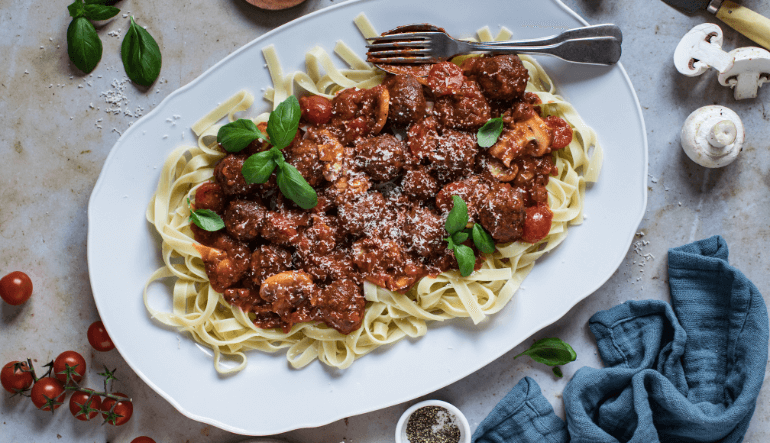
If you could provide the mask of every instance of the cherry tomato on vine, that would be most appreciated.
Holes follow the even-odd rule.
[[[108,334],[101,320],[90,325],[88,329],[87,336],[89,342],[94,349],[101,352],[106,352],[115,348],[114,344]]]
[[[92,419],[97,416],[100,412],[102,401],[100,395],[92,395],[83,391],[77,391],[70,396],[69,407],[70,411],[75,418],[82,421],[87,421]]]
[[[141,436],[132,440],[131,443],[156,443],[155,440],[149,437],[145,436]]]
[[[29,389],[32,385],[34,381],[31,372],[25,372],[29,369],[27,363],[15,361],[6,364],[0,373],[0,384],[9,392],[14,394]],[[21,363],[17,370],[16,363]]]
[[[0,279],[0,297],[7,303],[11,305],[20,305],[26,302],[31,296],[33,289],[32,282],[28,275],[20,271],[14,271],[5,276]]]
[[[33,386],[31,392],[31,399],[37,408],[45,411],[49,411],[53,409],[57,409],[63,402],[65,398],[65,391],[64,386],[60,381],[55,378],[49,377],[44,377],[39,379]]]
[[[113,425],[118,426],[122,425],[129,421],[133,412],[133,405],[131,401],[118,401],[116,405],[116,400],[109,398],[104,398],[101,405],[102,416],[107,420],[107,422]],[[129,397],[122,393],[115,393],[116,396]],[[111,412],[109,411],[115,405],[114,409]]]
[[[78,384],[82,379],[86,372],[86,363],[83,357],[79,353],[69,350],[71,351],[66,351],[57,356],[54,362],[53,371],[56,378],[63,383],[67,384],[67,373],[69,367],[70,377]]]

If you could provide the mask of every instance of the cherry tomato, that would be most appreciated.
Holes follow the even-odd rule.
[[[432,65],[426,82],[436,97],[454,94],[460,90],[465,80],[462,69],[455,64],[450,62],[443,62]]]
[[[550,230],[553,214],[547,204],[543,203],[538,203],[538,205],[525,208],[526,213],[526,217],[523,230],[522,240],[531,243],[535,243],[547,236]]]
[[[145,436],[141,436],[132,440],[131,443],[156,443],[155,440],[149,437]]]
[[[331,101],[324,97],[320,96],[310,96],[308,97],[301,97],[299,101],[301,109],[301,115],[303,119],[312,124],[316,125],[325,124],[330,120],[332,112],[332,105]]]
[[[124,424],[130,420],[133,410],[133,406],[131,401],[118,401],[116,405],[116,400],[109,398],[103,398],[101,406],[102,415],[111,425],[119,426]],[[124,393],[116,393],[113,395],[127,397]],[[114,406],[114,408],[110,414],[110,410]]]
[[[86,372],[86,363],[83,357],[79,353],[69,350],[71,351],[66,351],[57,356],[54,362],[53,371],[55,377],[63,383],[67,384],[67,368],[70,367],[70,376],[73,381],[79,384]]]
[[[25,372],[29,369],[27,363],[15,361],[6,364],[0,373],[0,382],[7,391],[15,394],[16,393],[27,390],[33,383],[33,378],[31,372]],[[20,363],[20,365],[17,370],[16,365]]]
[[[208,182],[202,184],[195,192],[194,210],[203,209],[208,209],[218,213],[222,213],[224,209],[225,197],[221,186],[217,183]]]
[[[556,150],[566,147],[571,143],[573,136],[573,131],[568,122],[561,118],[556,116],[550,116],[545,119],[546,124],[550,127],[553,137],[551,147]]]
[[[30,297],[33,290],[33,286],[31,280],[25,273],[18,271],[14,271],[0,279],[0,297],[7,303],[14,306],[24,304]]]
[[[69,407],[70,411],[75,418],[82,421],[87,421],[92,419],[100,413],[102,401],[99,395],[93,395],[83,391],[77,391],[70,396]]]
[[[55,378],[49,377],[44,377],[39,379],[33,386],[31,392],[31,399],[37,408],[46,411],[50,411],[52,405],[55,410],[61,405],[65,398],[65,391],[64,386],[60,381]]]
[[[108,334],[104,326],[102,321],[97,321],[90,325],[87,333],[88,341],[95,350],[102,352],[106,352],[115,348],[114,344]]]

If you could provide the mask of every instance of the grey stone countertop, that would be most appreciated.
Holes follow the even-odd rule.
[[[29,357],[40,366],[68,348],[83,353],[89,366],[88,380],[99,384],[101,367],[117,368],[117,388],[134,398],[134,415],[128,424],[118,427],[74,420],[64,406],[54,415],[36,410],[28,399],[2,394],[0,401],[0,442],[127,442],[144,434],[160,442],[237,442],[245,438],[184,417],[134,374],[117,352],[98,353],[86,342],[86,328],[98,318],[88,279],[86,256],[87,202],[105,159],[121,132],[171,93],[253,38],[306,13],[336,3],[330,0],[311,0],[283,12],[261,11],[242,0],[153,2],[121,0],[121,14],[99,31],[104,45],[104,56],[92,75],[84,76],[71,66],[66,52],[67,4],[0,0],[0,155],[0,276],[17,269],[28,273],[36,286],[31,300],[21,307],[0,305],[0,363]],[[731,249],[731,262],[749,276],[770,302],[770,255],[762,254],[770,236],[770,111],[767,107],[770,85],[760,90],[758,98],[735,102],[731,90],[719,85],[713,70],[700,77],[687,78],[675,71],[671,57],[678,41],[691,27],[704,22],[718,23],[715,17],[704,12],[688,17],[658,0],[563,0],[591,23],[616,22],[625,34],[623,61],[643,107],[649,142],[648,206],[636,238],[619,269],[600,289],[572,309],[565,317],[477,372],[426,397],[359,416],[350,417],[316,429],[299,429],[279,437],[294,442],[390,442],[400,413],[420,399],[435,398],[453,403],[466,414],[473,429],[523,376],[532,376],[563,418],[562,390],[575,371],[584,365],[602,367],[587,322],[592,314],[627,300],[651,298],[668,300],[666,249],[716,234],[724,236]],[[747,134],[745,149],[735,163],[716,171],[700,167],[687,158],[678,144],[682,122],[693,109],[710,104],[723,104],[735,110],[744,120]],[[164,62],[161,78],[146,91],[125,81],[119,51],[129,12],[144,21],[162,47]],[[547,367],[515,357],[535,339],[557,335],[574,346],[579,360],[563,367],[564,379],[556,379]],[[770,442],[770,384],[764,384],[745,442]],[[726,50],[753,44],[724,25]],[[769,17],[770,4],[761,0],[743,0],[744,4]]]

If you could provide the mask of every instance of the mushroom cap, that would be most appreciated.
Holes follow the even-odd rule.
[[[733,66],[729,69],[720,73],[718,77],[720,84],[735,88],[735,99],[756,98],[758,88],[765,83],[770,82],[770,52],[762,48],[756,47],[745,47],[743,48],[737,48],[729,53],[734,59]]]
[[[702,74],[712,67],[721,72],[732,66],[732,57],[721,49],[723,41],[723,34],[721,28],[714,24],[707,23],[699,25],[690,30],[681,40],[674,53],[674,64],[678,71],[684,75],[694,77]]]
[[[733,162],[741,151],[745,140],[745,129],[739,116],[727,107],[716,105],[711,105],[697,109],[686,119],[681,132],[681,145],[690,159],[702,166],[710,168],[717,168],[725,166]],[[714,134],[715,125],[718,129],[725,126],[724,121],[731,122],[735,127],[734,141],[723,146],[715,146],[708,140],[713,138],[722,139],[721,134]]]

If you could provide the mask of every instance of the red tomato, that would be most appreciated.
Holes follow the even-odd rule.
[[[569,145],[573,137],[573,131],[568,122],[561,118],[556,116],[550,116],[545,119],[545,121],[552,131],[553,138],[551,147],[555,150],[563,148]]]
[[[29,369],[27,363],[15,361],[6,364],[0,373],[0,384],[9,392],[14,394],[28,389],[34,382],[31,372],[25,372]],[[16,370],[16,364],[20,362],[20,366]]]
[[[49,377],[44,377],[39,379],[33,386],[31,392],[31,399],[37,408],[46,411],[52,410],[51,405],[55,410],[62,404],[65,398],[65,391],[64,386],[60,381],[55,378]]]
[[[11,305],[20,305],[26,302],[30,297],[33,290],[33,286],[31,280],[25,273],[18,271],[14,271],[0,279],[0,297],[7,303]]]
[[[100,396],[81,391],[77,391],[70,396],[69,407],[70,411],[75,418],[82,421],[88,421],[99,415],[102,402]]]
[[[141,436],[132,440],[131,443],[157,443],[152,438],[145,436]]]
[[[115,348],[114,344],[108,334],[101,320],[90,325],[87,332],[87,337],[89,342],[94,349],[101,352],[106,352]]]
[[[307,97],[301,97],[299,101],[301,109],[301,115],[303,119],[312,124],[316,125],[325,124],[330,120],[332,112],[332,105],[331,101],[324,97],[320,96],[309,96]]]
[[[103,398],[101,406],[102,415],[111,425],[119,426],[124,424],[130,420],[133,410],[133,406],[131,401],[117,401],[111,398]],[[119,393],[113,394],[117,396],[127,397],[125,394]]]
[[[464,80],[463,70],[455,64],[450,62],[442,62],[433,65],[428,75],[427,83],[430,88],[437,97],[445,95],[450,95],[456,93],[462,87]]]
[[[535,243],[547,236],[550,230],[553,214],[547,204],[543,203],[538,203],[538,205],[525,208],[526,213],[526,217],[523,230],[522,240],[531,243]]]
[[[54,362],[53,371],[55,377],[63,383],[67,384],[67,372],[69,367],[71,379],[78,384],[82,379],[86,372],[86,363],[83,357],[79,353],[69,350],[71,351],[66,351],[57,356]]]

